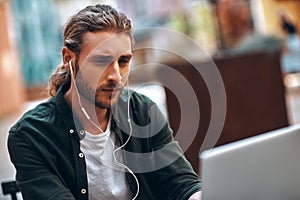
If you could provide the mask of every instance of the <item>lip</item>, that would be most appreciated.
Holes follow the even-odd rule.
[[[101,90],[101,91],[108,92],[116,92],[122,90],[118,88],[113,89],[109,89],[107,88],[105,89],[105,88]]]

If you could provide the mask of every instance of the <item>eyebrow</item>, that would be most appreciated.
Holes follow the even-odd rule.
[[[113,56],[109,55],[95,55],[89,58],[88,59],[88,60],[93,62],[101,60],[113,60],[114,58]],[[120,58],[124,58],[131,59],[133,55],[131,54],[124,54],[126,55],[121,55]]]

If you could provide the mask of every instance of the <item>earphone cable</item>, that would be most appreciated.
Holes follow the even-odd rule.
[[[137,189],[135,196],[131,199],[134,200],[137,198],[140,189],[139,182],[136,176],[131,169],[124,164],[118,161],[116,157],[116,152],[120,150],[124,147],[126,146],[126,145],[129,141],[132,135],[132,126],[130,118],[130,100],[129,89],[127,89],[128,96],[127,113],[127,119],[129,126],[129,136],[123,145],[115,149],[115,145],[111,138],[106,133],[105,136],[111,142],[113,150],[113,154],[114,164],[127,170],[134,178],[136,182],[137,188]],[[70,67],[70,69],[74,85],[77,95],[79,105],[83,113],[89,122],[93,124],[101,133],[104,133],[100,126],[97,125],[90,117],[87,112],[82,105],[81,100],[75,80],[73,72],[73,68],[70,61],[69,63]],[[127,81],[127,86],[128,84],[128,79]]]

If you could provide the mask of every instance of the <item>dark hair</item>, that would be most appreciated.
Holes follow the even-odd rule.
[[[106,31],[110,31],[115,33],[119,33],[123,32],[129,35],[132,42],[132,29],[131,22],[124,14],[119,12],[115,9],[110,6],[97,4],[93,6],[88,6],[77,13],[71,17],[64,27],[63,36],[63,44],[75,53],[77,61],[78,59],[83,42],[83,35],[87,32]],[[52,76],[50,77],[48,89],[51,96],[55,95],[59,87],[64,83],[70,81],[70,75],[63,64],[62,62],[57,68]]]

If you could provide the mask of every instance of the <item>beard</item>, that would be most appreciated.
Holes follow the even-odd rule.
[[[115,105],[117,102],[122,91],[124,87],[124,83],[122,82],[118,83],[111,81],[105,84],[103,84],[94,89],[93,88],[89,82],[84,79],[82,74],[79,69],[76,78],[76,84],[78,89],[78,93],[86,99],[92,104],[93,104],[97,107],[103,109],[111,109],[113,105]]]

